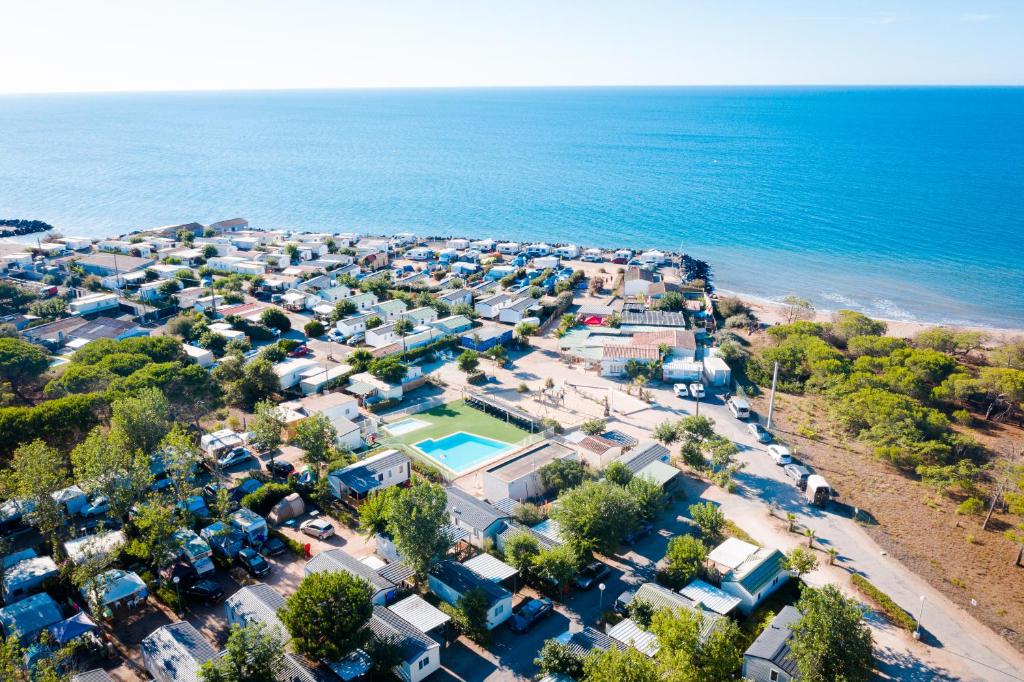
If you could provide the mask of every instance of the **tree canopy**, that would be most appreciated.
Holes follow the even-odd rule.
[[[367,637],[365,626],[372,614],[372,590],[368,583],[345,572],[323,572],[306,575],[278,614],[292,638],[292,643],[296,651],[314,660],[338,661],[364,643]]]
[[[803,616],[791,628],[793,635],[789,646],[800,673],[800,679],[809,682],[859,682],[869,678],[872,664],[872,638],[870,630],[863,620],[861,609],[855,600],[845,597],[835,585],[828,585],[820,589],[805,587],[797,606]]]

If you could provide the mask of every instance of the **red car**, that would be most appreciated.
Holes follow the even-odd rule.
[[[620,257],[616,258],[611,261],[612,264],[622,265],[627,263],[629,259]]]
[[[295,348],[287,353],[288,357],[295,358],[303,357],[309,354],[309,350],[308,346],[303,345]]]

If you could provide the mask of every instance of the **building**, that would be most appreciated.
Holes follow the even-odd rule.
[[[606,634],[619,645],[632,647],[650,657],[655,657],[659,648],[657,636],[641,627],[638,623],[629,618],[625,618],[613,626],[606,627]]]
[[[207,260],[207,266],[214,270],[236,274],[257,275],[262,275],[266,273],[266,267],[263,263],[237,256],[217,256]]]
[[[277,631],[281,639],[286,642],[290,637],[287,629],[277,616],[277,612],[285,605],[286,601],[285,597],[272,587],[263,583],[258,583],[242,587],[224,601],[225,615],[229,625],[236,625],[243,627],[253,623],[260,623],[269,631]]]
[[[104,253],[93,253],[88,255],[75,258],[74,263],[83,269],[87,274],[94,275],[102,278],[113,277],[144,269],[155,262],[153,258],[145,258],[127,255]]]
[[[300,400],[281,403],[278,408],[285,421],[285,434],[289,440],[294,437],[297,425],[316,413],[327,418],[335,428],[337,432],[336,444],[352,450],[358,449],[363,445],[364,427],[367,434],[374,431],[363,417],[359,409],[358,400],[344,393],[337,392],[318,395],[308,395]],[[300,385],[308,382],[317,377],[309,377],[303,379]],[[322,376],[324,372],[319,372],[316,376]],[[333,369],[326,372],[329,376]]]
[[[790,682],[799,678],[799,673],[790,649],[790,643],[792,636],[792,627],[803,616],[795,607],[786,605],[778,613],[744,653],[742,671],[743,679],[753,682]]]
[[[524,296],[516,299],[507,305],[502,307],[498,312],[498,320],[501,322],[514,325],[534,316],[540,310],[540,305],[538,301],[528,296]]]
[[[500,293],[482,299],[475,304],[475,311],[481,317],[487,319],[495,319],[499,314],[502,308],[512,303],[514,299],[509,295],[504,293]]]
[[[394,667],[394,672],[407,682],[419,682],[440,668],[440,644],[393,611],[380,605],[376,605],[368,625],[374,638],[395,648],[400,659],[400,663]]]
[[[623,292],[626,297],[635,296],[647,296],[650,286],[657,281],[657,277],[648,269],[632,266],[626,269],[623,280]]]
[[[489,324],[464,332],[460,337],[460,345],[465,348],[479,352],[484,352],[499,344],[507,347],[513,340],[514,332],[512,328]]]
[[[105,614],[115,616],[133,612],[139,605],[144,603],[148,596],[148,589],[146,584],[137,573],[116,569],[111,569],[99,575],[80,590],[82,597],[92,606],[94,598],[99,611],[95,616],[101,617]]]
[[[715,386],[728,386],[731,382],[731,369],[727,362],[720,357],[712,355],[707,357],[703,361],[703,371],[704,377],[708,384]]]
[[[398,589],[396,584],[385,578],[377,571],[367,564],[357,559],[341,549],[331,549],[319,553],[307,562],[304,569],[305,576],[321,572],[346,572],[369,583],[372,591],[372,603],[379,605],[384,605],[396,596]]]
[[[214,362],[214,356],[211,350],[188,344],[183,344],[183,349],[186,354],[202,368],[207,369],[213,366]]]
[[[666,327],[672,327],[684,329],[688,326],[685,313],[646,309],[641,306],[626,305],[620,314],[621,329],[628,332],[651,331],[655,328]]]
[[[33,550],[32,555],[22,559],[6,568],[3,573],[3,600],[5,604],[10,605],[27,597],[33,593],[40,590],[45,582],[59,575],[59,568],[50,556],[36,556]]]
[[[668,609],[676,611],[686,611],[695,612],[701,615],[700,630],[700,637],[705,640],[714,630],[722,625],[725,621],[724,617],[703,607],[699,602],[695,602],[667,588],[652,582],[642,584],[634,590],[628,590],[622,593],[616,600],[613,607],[616,611],[623,613],[627,612],[629,604],[634,600],[639,600],[650,604],[655,610]]]
[[[323,371],[323,369],[316,360],[309,358],[287,358],[273,365],[273,371],[278,377],[281,389],[286,390],[299,384],[306,372],[313,371]]]
[[[241,218],[234,218],[212,223],[208,226],[210,230],[217,234],[236,232],[250,229],[247,219]]]
[[[455,486],[448,486],[445,490],[447,497],[447,508],[452,524],[467,531],[468,535],[468,541],[475,546],[482,549],[487,541],[496,541],[497,536],[505,527],[506,523],[511,517],[484,501]]]
[[[708,554],[708,560],[721,574],[721,590],[740,599],[739,611],[747,615],[767,597],[784,584],[789,578],[789,573],[785,567],[785,557],[781,551],[771,548],[761,548],[735,538],[728,538]]]
[[[215,658],[217,653],[211,644],[187,620],[159,627],[141,641],[140,646],[145,667],[156,682],[200,682],[200,670],[203,664]]]
[[[591,468],[600,471],[613,461],[622,455],[622,444],[598,435],[588,435],[578,430],[563,437],[564,442],[575,447],[582,460]]]
[[[656,441],[651,440],[641,442],[627,452],[621,455],[617,460],[624,465],[635,475],[651,463],[657,460],[668,465],[671,461],[671,453],[668,448]]]
[[[642,364],[647,365],[657,362],[661,359],[661,353],[659,347],[654,345],[607,343],[601,347],[600,370],[601,376],[616,377],[624,375],[627,364],[631,361]]]
[[[447,336],[453,336],[473,328],[473,323],[471,319],[464,315],[452,315],[435,321],[432,326],[438,331]]]
[[[59,606],[49,594],[45,593],[33,595],[0,609],[0,628],[4,636],[16,638],[25,647],[36,640],[43,630],[63,620],[63,615]]]
[[[398,485],[407,485],[409,481],[411,465],[409,458],[399,450],[387,450],[356,462],[342,469],[331,472],[328,476],[328,484],[335,497],[339,499],[346,499],[356,502],[364,500],[369,494]]]
[[[694,579],[685,587],[679,591],[680,594],[694,602],[700,602],[703,607],[724,616],[733,612],[741,604],[739,599],[700,579]]]
[[[694,361],[696,354],[697,344],[694,332],[690,330],[677,328],[667,328],[662,330],[650,332],[638,332],[633,335],[633,341],[638,344],[660,347],[667,346],[669,350],[668,355],[677,360],[685,360]]]
[[[487,627],[492,630],[511,616],[513,597],[511,593],[492,581],[482,577],[463,565],[451,560],[444,560],[432,565],[428,575],[428,581],[431,592],[453,606],[467,593],[478,590],[487,596]]]
[[[28,340],[55,349],[67,346],[72,350],[76,350],[94,340],[103,339],[121,340],[132,337],[149,335],[149,331],[132,321],[101,316],[90,320],[80,317],[71,317],[58,320],[24,330],[21,334]]]
[[[72,314],[83,315],[87,315],[95,313],[118,308],[120,304],[118,295],[111,293],[94,293],[71,300],[68,304],[68,308]]]
[[[74,565],[79,565],[91,559],[113,554],[126,544],[126,537],[122,531],[106,531],[66,541],[64,545],[65,553]]]
[[[567,459],[579,459],[578,454],[572,449],[551,440],[545,440],[524,448],[502,462],[485,469],[482,476],[484,498],[492,502],[508,498],[519,501],[530,499],[542,495],[546,489],[542,483],[538,471],[546,465],[556,460]]]

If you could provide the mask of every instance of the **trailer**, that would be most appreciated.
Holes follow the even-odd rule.
[[[821,507],[825,507],[832,498],[837,497],[834,490],[823,476],[816,474],[812,474],[807,480],[805,491],[806,498],[812,504]]]

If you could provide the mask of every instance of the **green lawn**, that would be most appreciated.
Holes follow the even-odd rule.
[[[528,432],[505,422],[474,408],[467,406],[462,399],[408,417],[431,423],[430,425],[394,438],[394,440],[410,446],[426,439],[437,439],[459,431],[464,431],[511,444],[519,441],[528,436]]]

